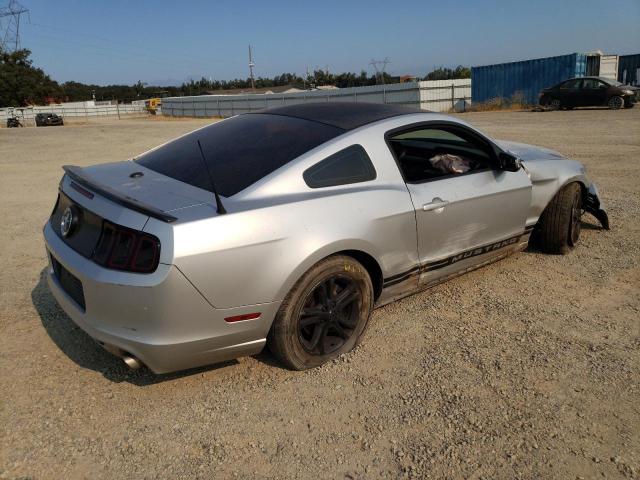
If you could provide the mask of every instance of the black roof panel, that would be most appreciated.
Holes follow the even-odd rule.
[[[257,114],[268,114],[294,117],[326,124],[346,130],[351,130],[376,121],[400,115],[420,113],[425,113],[422,110],[398,105],[344,102],[325,102],[321,103],[306,103],[288,106],[269,108],[254,113]]]

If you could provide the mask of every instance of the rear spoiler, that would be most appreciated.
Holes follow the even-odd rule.
[[[169,223],[176,221],[177,218],[160,210],[114,190],[110,187],[100,183],[86,175],[81,167],[68,165],[62,167],[66,174],[75,182],[83,186],[88,188],[113,202],[138,212],[163,221]]]

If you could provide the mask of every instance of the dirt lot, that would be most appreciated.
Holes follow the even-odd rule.
[[[57,128],[0,130],[0,201],[3,225],[0,231],[0,367],[0,478],[323,478],[550,478],[636,478],[640,477],[640,108],[623,111],[596,110],[540,113],[523,112],[466,114],[462,117],[495,137],[543,145],[585,162],[611,213],[611,232],[585,226],[580,247],[564,258],[528,251],[376,311],[365,343],[359,349],[320,369],[304,373],[285,371],[267,354],[176,375],[157,377],[145,371],[128,372],[117,359],[99,349],[58,307],[42,281],[45,259],[41,228],[52,209],[62,164],[89,164],[125,158],[205,123],[200,121],[125,120],[104,124]]]

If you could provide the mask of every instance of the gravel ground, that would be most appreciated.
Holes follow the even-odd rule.
[[[53,205],[62,164],[89,164],[125,158],[206,123],[199,120],[134,120],[57,128],[0,130],[0,200],[3,224],[0,235],[0,341],[1,391],[0,478],[75,478],[382,478],[638,478],[640,474],[640,313],[640,187],[640,108],[622,111],[592,110],[540,113],[523,112],[463,114],[463,118],[497,137],[547,146],[585,163],[609,209],[612,231],[605,232],[585,224],[580,246],[568,256],[548,256],[531,250],[375,311],[367,339],[357,350],[321,368],[303,373],[284,370],[268,353],[182,374],[155,376],[146,371],[131,372],[89,340],[58,307],[41,279],[46,260],[40,231]]]

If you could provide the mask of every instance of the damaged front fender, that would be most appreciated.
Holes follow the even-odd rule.
[[[595,184],[592,182],[588,189],[584,205],[585,211],[593,215],[600,223],[604,229],[608,230],[610,229],[608,216],[600,199],[598,194],[598,190]]]

